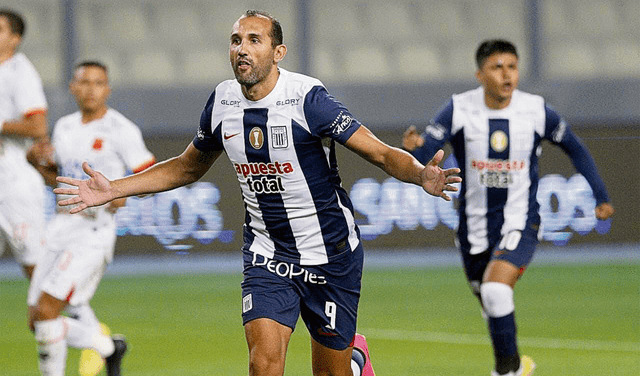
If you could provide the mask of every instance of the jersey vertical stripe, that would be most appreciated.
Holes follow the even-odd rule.
[[[459,199],[459,216],[458,241],[460,248],[472,254],[478,254],[491,248],[499,238],[509,232],[540,224],[539,207],[536,197],[538,182],[538,162],[541,141],[547,140],[560,147],[567,153],[576,169],[585,176],[593,190],[597,203],[608,202],[608,194],[589,153],[562,118],[545,104],[543,97],[515,90],[508,106],[498,110],[488,108],[484,101],[484,91],[482,86],[464,93],[453,95],[450,101],[439,111],[425,130],[423,146],[411,153],[424,163],[448,141],[451,145],[463,178]]]
[[[201,124],[193,143],[200,151],[225,150],[236,172],[242,191],[246,212],[244,248],[273,259],[308,265],[328,263],[343,252],[355,249],[360,242],[350,201],[340,184],[335,156],[335,141],[344,144],[360,125],[342,105],[330,96],[319,80],[281,69],[278,82],[270,94],[258,101],[249,101],[243,95],[239,84],[234,80],[225,81],[218,86],[207,103],[201,117]]]
[[[266,231],[274,242],[274,257],[278,258],[287,255],[287,249],[296,250],[294,235],[288,221],[281,219],[288,218],[281,193],[274,193],[270,187],[267,194],[265,184],[278,184],[278,180],[267,174],[267,179],[260,180],[257,176],[253,181],[253,190],[258,203]],[[244,110],[244,120],[245,152],[248,162],[255,165],[271,163],[269,152],[269,140],[267,136],[268,108],[249,108]],[[269,207],[268,211],[263,210]]]
[[[487,212],[487,227],[489,243],[492,244],[498,241],[501,236],[500,231],[504,222],[504,210],[508,195],[508,188],[493,185],[489,182],[484,183],[488,185],[487,192]],[[489,129],[488,161],[509,160],[509,147],[508,142],[509,138],[509,119],[488,119]],[[488,179],[498,180],[503,178],[501,170],[496,171],[490,171],[484,176]],[[505,141],[507,144],[505,148]]]

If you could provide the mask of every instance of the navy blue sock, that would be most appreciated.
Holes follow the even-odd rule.
[[[489,318],[489,329],[492,341],[496,363],[496,371],[500,374],[504,374],[518,369],[520,363],[516,339],[516,331],[515,316],[513,312],[505,316],[497,318]]]

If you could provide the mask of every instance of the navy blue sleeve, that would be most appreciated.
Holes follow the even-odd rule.
[[[568,155],[577,171],[585,177],[593,190],[597,205],[602,203],[609,202],[609,197],[604,183],[598,172],[595,162],[585,145],[581,141],[578,136],[574,134],[566,122],[552,109],[548,106],[545,106],[545,138],[558,146]]]
[[[212,112],[215,100],[215,90],[209,98],[201,114],[200,123],[197,133],[193,140],[193,145],[199,150],[203,152],[218,151],[223,150],[223,146],[220,131],[220,127],[216,127],[215,131],[212,130]]]
[[[343,145],[360,126],[360,124],[351,114],[344,105],[331,96],[325,88],[321,86],[315,86],[307,94],[304,101],[304,114],[309,127],[312,134],[321,138],[330,137]]]
[[[417,148],[410,153],[423,164],[427,163],[434,155],[449,139],[451,135],[453,108],[453,101],[451,100],[445,104],[431,121],[429,125],[425,128],[425,132],[421,135],[424,140],[423,146]]]

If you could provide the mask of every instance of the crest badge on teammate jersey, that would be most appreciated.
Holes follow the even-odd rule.
[[[261,148],[263,148],[262,147],[264,143],[264,135],[262,130],[258,127],[253,127],[255,128],[252,128],[249,134],[249,142],[252,147],[257,150]]]
[[[288,135],[286,126],[273,126],[270,128],[271,136],[271,147],[275,149],[283,149],[288,147]]]
[[[503,152],[507,147],[509,142],[508,137],[505,132],[501,130],[497,130],[491,134],[490,141],[491,146],[494,151],[499,152]]]

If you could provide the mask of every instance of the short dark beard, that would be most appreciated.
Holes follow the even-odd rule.
[[[250,88],[262,81],[268,76],[271,66],[269,65],[263,67],[252,65],[252,69],[251,73],[247,76],[242,77],[238,73],[237,69],[234,69],[234,74],[238,83],[247,88]]]
[[[239,74],[235,73],[236,80],[243,86],[249,88],[253,87],[253,86],[261,81],[261,79],[255,71],[250,74],[246,78],[242,78]]]

